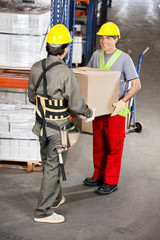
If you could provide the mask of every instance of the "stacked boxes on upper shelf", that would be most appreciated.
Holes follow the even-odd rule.
[[[14,5],[7,5],[0,8],[0,56],[1,54],[0,63],[0,67],[23,68],[30,68],[34,62],[46,57],[47,53],[45,49],[46,39],[47,34],[50,27],[50,9],[47,7],[37,7],[33,5],[19,4]]]

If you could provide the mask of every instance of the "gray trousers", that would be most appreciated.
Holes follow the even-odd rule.
[[[34,217],[40,218],[52,215],[54,211],[52,207],[57,206],[60,201],[61,201],[62,197],[62,190],[60,182],[60,175],[59,160],[56,148],[53,152],[53,150],[54,146],[62,144],[61,143],[60,136],[60,132],[58,132],[58,133],[47,138],[45,142],[40,142],[40,149],[42,161],[42,165],[43,175],[40,190],[37,207],[34,213]],[[67,151],[62,153],[64,163],[65,163],[67,155]]]

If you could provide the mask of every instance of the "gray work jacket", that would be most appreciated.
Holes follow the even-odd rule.
[[[72,70],[70,69],[65,65],[63,60],[57,56],[53,56],[49,55],[46,59],[46,67],[55,62],[59,62],[63,63],[56,66],[55,66],[48,71],[46,72],[47,84],[47,92],[49,96],[56,99],[60,99],[64,98],[68,101],[69,109],[70,110],[76,113],[83,115],[88,118],[92,116],[93,112],[92,111],[84,101],[82,97],[78,83],[76,78]],[[29,80],[28,89],[28,94],[29,100],[32,104],[36,105],[36,95],[38,94],[42,96],[43,96],[43,79],[41,82],[36,92],[35,91],[35,86],[41,73],[43,72],[42,67],[42,60],[37,62],[32,66]],[[33,129],[33,133],[39,136],[40,132],[40,124],[36,121],[34,126]],[[57,131],[48,127],[46,127],[46,133],[47,137],[57,133]],[[66,119],[64,120],[58,120],[54,121],[54,124],[58,125],[58,126],[66,124],[69,120],[70,119]]]

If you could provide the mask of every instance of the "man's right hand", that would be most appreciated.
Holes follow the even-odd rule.
[[[92,117],[88,118],[85,119],[86,122],[89,122],[95,119],[95,114],[96,108],[94,108],[92,109],[93,113]]]

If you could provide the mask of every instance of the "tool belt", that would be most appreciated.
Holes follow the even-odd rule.
[[[56,125],[46,121],[46,120],[42,118],[36,113],[36,121],[42,126],[43,132],[43,136],[41,133],[40,136],[40,141],[44,141],[46,140],[46,136],[45,127],[48,127],[58,131],[60,131],[61,137],[61,142],[63,151],[65,151],[72,147],[73,145],[77,143],[80,137],[80,131],[77,127],[73,122],[69,122],[68,124],[61,126]]]

